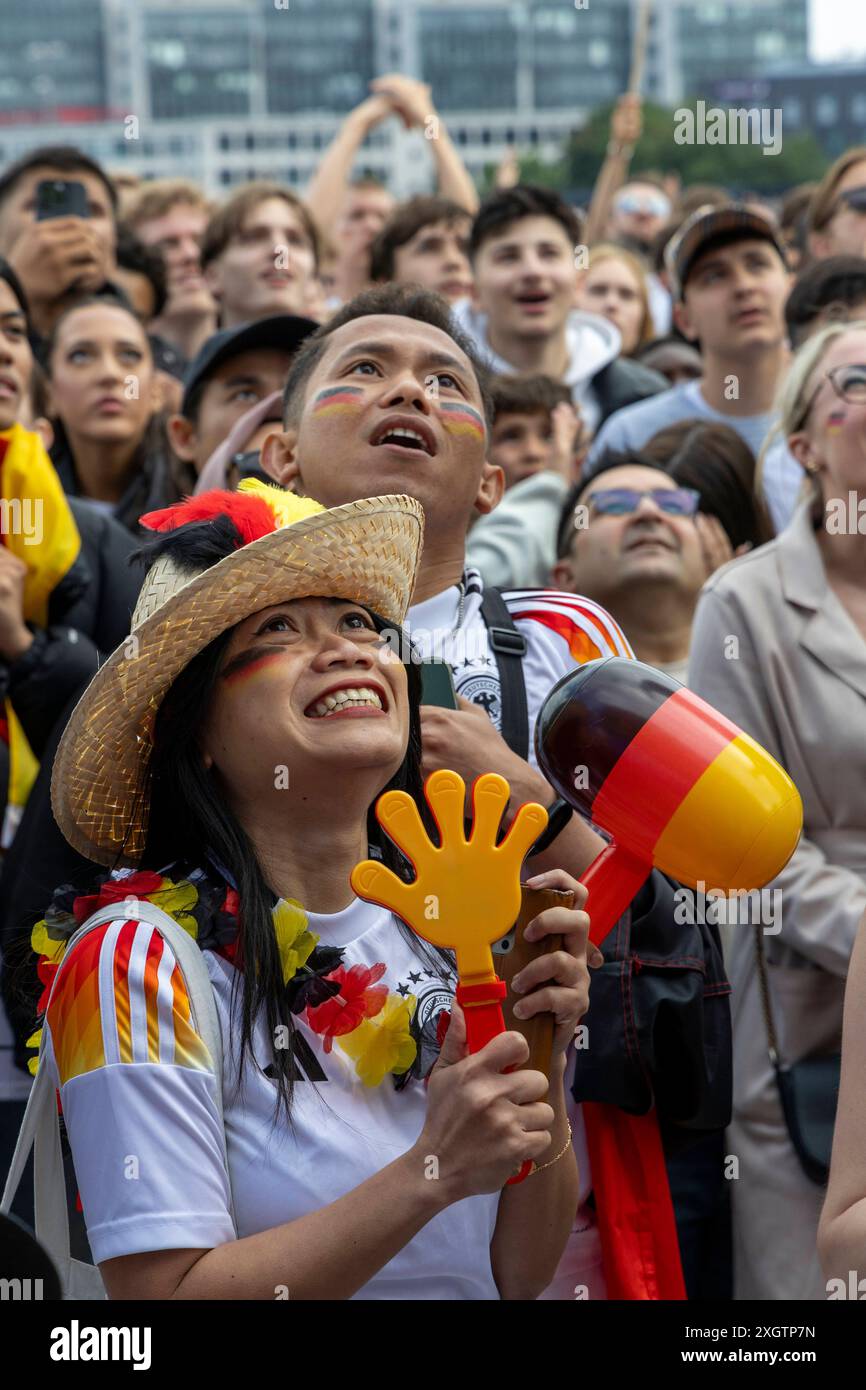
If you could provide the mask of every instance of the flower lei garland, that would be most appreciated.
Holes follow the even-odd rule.
[[[289,1008],[323,1038],[324,1052],[331,1053],[335,1042],[354,1063],[357,1075],[365,1086],[376,1087],[389,1073],[405,1082],[419,1055],[419,1035],[414,1023],[416,996],[390,993],[387,986],[378,983],[386,968],[385,964],[343,966],[344,949],[319,945],[317,935],[308,930],[308,919],[300,902],[282,899],[273,908],[273,920]],[[98,879],[95,893],[83,895],[67,884],[56,890],[44,919],[33,928],[30,945],[39,958],[36,971],[44,987],[37,1006],[38,1015],[44,1015],[52,985],[71,936],[99,908],[133,899],[144,899],[161,908],[193,937],[201,949],[211,949],[240,969],[237,890],[221,882],[217,883],[198,867],[175,879],[150,871],[120,870]],[[28,1039],[26,1046],[39,1049],[42,1027]],[[35,1075],[39,1058],[33,1056],[27,1065]]]

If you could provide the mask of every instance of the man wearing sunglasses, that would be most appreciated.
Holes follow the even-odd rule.
[[[610,236],[642,255],[648,252],[655,238],[672,214],[671,201],[661,188],[651,181],[637,180],[624,185],[615,196],[611,213]]]
[[[605,607],[626,634],[638,658],[682,681],[686,680],[692,620],[700,591],[708,576],[708,558],[714,539],[711,519],[698,513],[699,492],[678,486],[670,476],[652,466],[640,453],[618,455],[615,464],[596,475],[589,483],[572,491],[563,508],[551,581],[556,589],[582,594]]]
[[[817,260],[838,255],[866,256],[866,146],[851,148],[841,155],[830,168],[814,193],[809,207],[807,220],[809,252]]]

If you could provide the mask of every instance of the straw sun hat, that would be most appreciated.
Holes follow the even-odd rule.
[[[214,638],[259,610],[302,597],[336,597],[363,604],[398,626],[403,622],[414,587],[423,534],[423,510],[408,496],[381,496],[326,510],[314,501],[247,479],[237,493],[211,492],[141,518],[151,530],[166,531],[191,523],[231,517],[243,543],[208,568],[179,562],[173,554],[160,555],[147,573],[132,620],[130,636],[101,667],[75,708],[65,730],[54,763],[51,788],[53,813],[67,841],[84,856],[102,864],[137,866],[145,846],[148,815],[147,773],[154,721],[162,699],[177,676]]]

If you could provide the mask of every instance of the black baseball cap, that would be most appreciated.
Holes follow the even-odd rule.
[[[190,364],[185,375],[181,414],[187,415],[190,398],[195,388],[209,377],[217,367],[227,360],[242,353],[259,348],[266,348],[294,352],[320,325],[315,321],[305,317],[284,314],[271,316],[229,329],[219,331],[208,338]]]

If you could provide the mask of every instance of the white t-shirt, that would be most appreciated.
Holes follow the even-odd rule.
[[[276,1227],[331,1204],[410,1149],[423,1129],[427,1094],[420,1078],[397,1090],[390,1074],[376,1087],[365,1086],[336,1041],[330,1053],[302,1015],[295,1020],[303,1041],[290,1130],[282,1116],[274,1127],[276,1084],[247,1060],[240,1088],[229,1040],[240,1038],[240,1022],[229,1001],[235,966],[210,950],[203,953],[213,985],[224,1050],[223,1093],[229,1176],[225,1167],[209,1055],[195,1028],[182,975],[167,944],[150,925],[122,918],[86,936],[60,969],[46,1023],[49,1035],[46,1061],[59,1088],[92,1252],[96,1262],[138,1252],[179,1248],[211,1248],[234,1239],[231,1199],[239,1238]],[[499,1297],[489,1257],[500,1193],[464,1199],[435,1216],[355,1297],[361,1299],[493,1300]],[[394,918],[382,908],[356,900],[339,914],[307,916],[321,944],[345,947],[344,966],[386,963],[381,981],[393,994],[414,994],[419,1022],[433,1025],[440,1010],[450,1008],[453,985],[447,965],[432,962],[407,943]],[[254,1033],[254,1054],[262,1069],[273,1063],[273,1043],[262,1018]],[[291,1271],[285,1273],[291,1298]]]
[[[623,632],[602,606],[578,595],[554,590],[520,589],[503,592],[503,597],[517,628],[526,639],[527,649],[523,661],[529,726],[530,762],[536,766],[533,737],[537,713],[554,684],[563,676],[589,660],[612,655],[634,657]],[[479,571],[468,567],[463,574],[464,594],[463,620],[456,631],[460,594],[456,585],[410,608],[406,624],[414,644],[424,659],[435,657],[450,664],[457,694],[483,707],[498,730],[501,726],[501,697],[498,667],[481,613],[484,585]]]

